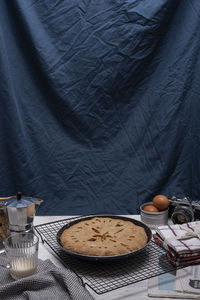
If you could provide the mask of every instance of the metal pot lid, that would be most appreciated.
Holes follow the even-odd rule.
[[[30,197],[22,196],[22,194],[21,192],[17,192],[16,196],[14,196],[10,198],[5,201],[5,205],[8,207],[14,207],[19,208],[28,207],[34,204],[38,204],[36,203],[40,200],[35,198]]]

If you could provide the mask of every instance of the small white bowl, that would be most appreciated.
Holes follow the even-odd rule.
[[[140,208],[141,221],[151,228],[152,229],[154,229],[158,227],[159,226],[168,224],[168,207],[166,210],[158,212],[151,212],[145,211],[143,210],[144,206],[149,205],[153,205],[153,202],[148,202],[141,205]]]

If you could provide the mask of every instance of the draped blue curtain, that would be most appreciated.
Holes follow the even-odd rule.
[[[105,212],[121,214],[137,213],[141,204],[152,199],[155,194],[161,193],[167,195],[188,196],[195,200],[199,198],[200,190],[199,176],[200,130],[200,102],[199,84],[200,62],[200,0],[76,0],[0,0],[0,7],[0,196],[11,195],[19,191],[28,196],[40,197],[44,202],[37,213],[43,215],[72,215]]]

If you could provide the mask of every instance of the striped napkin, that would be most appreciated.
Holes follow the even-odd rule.
[[[159,226],[156,231],[153,237],[156,243],[161,246],[167,250],[167,257],[174,265],[178,266],[182,266],[200,262],[200,221],[193,222],[182,224]]]

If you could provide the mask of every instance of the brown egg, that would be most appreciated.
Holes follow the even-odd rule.
[[[144,211],[153,212],[158,212],[159,211],[154,205],[148,204],[150,205],[145,205],[143,208]]]
[[[167,197],[163,195],[156,195],[153,199],[153,205],[159,209],[161,211],[167,209],[169,206],[169,201]]]

